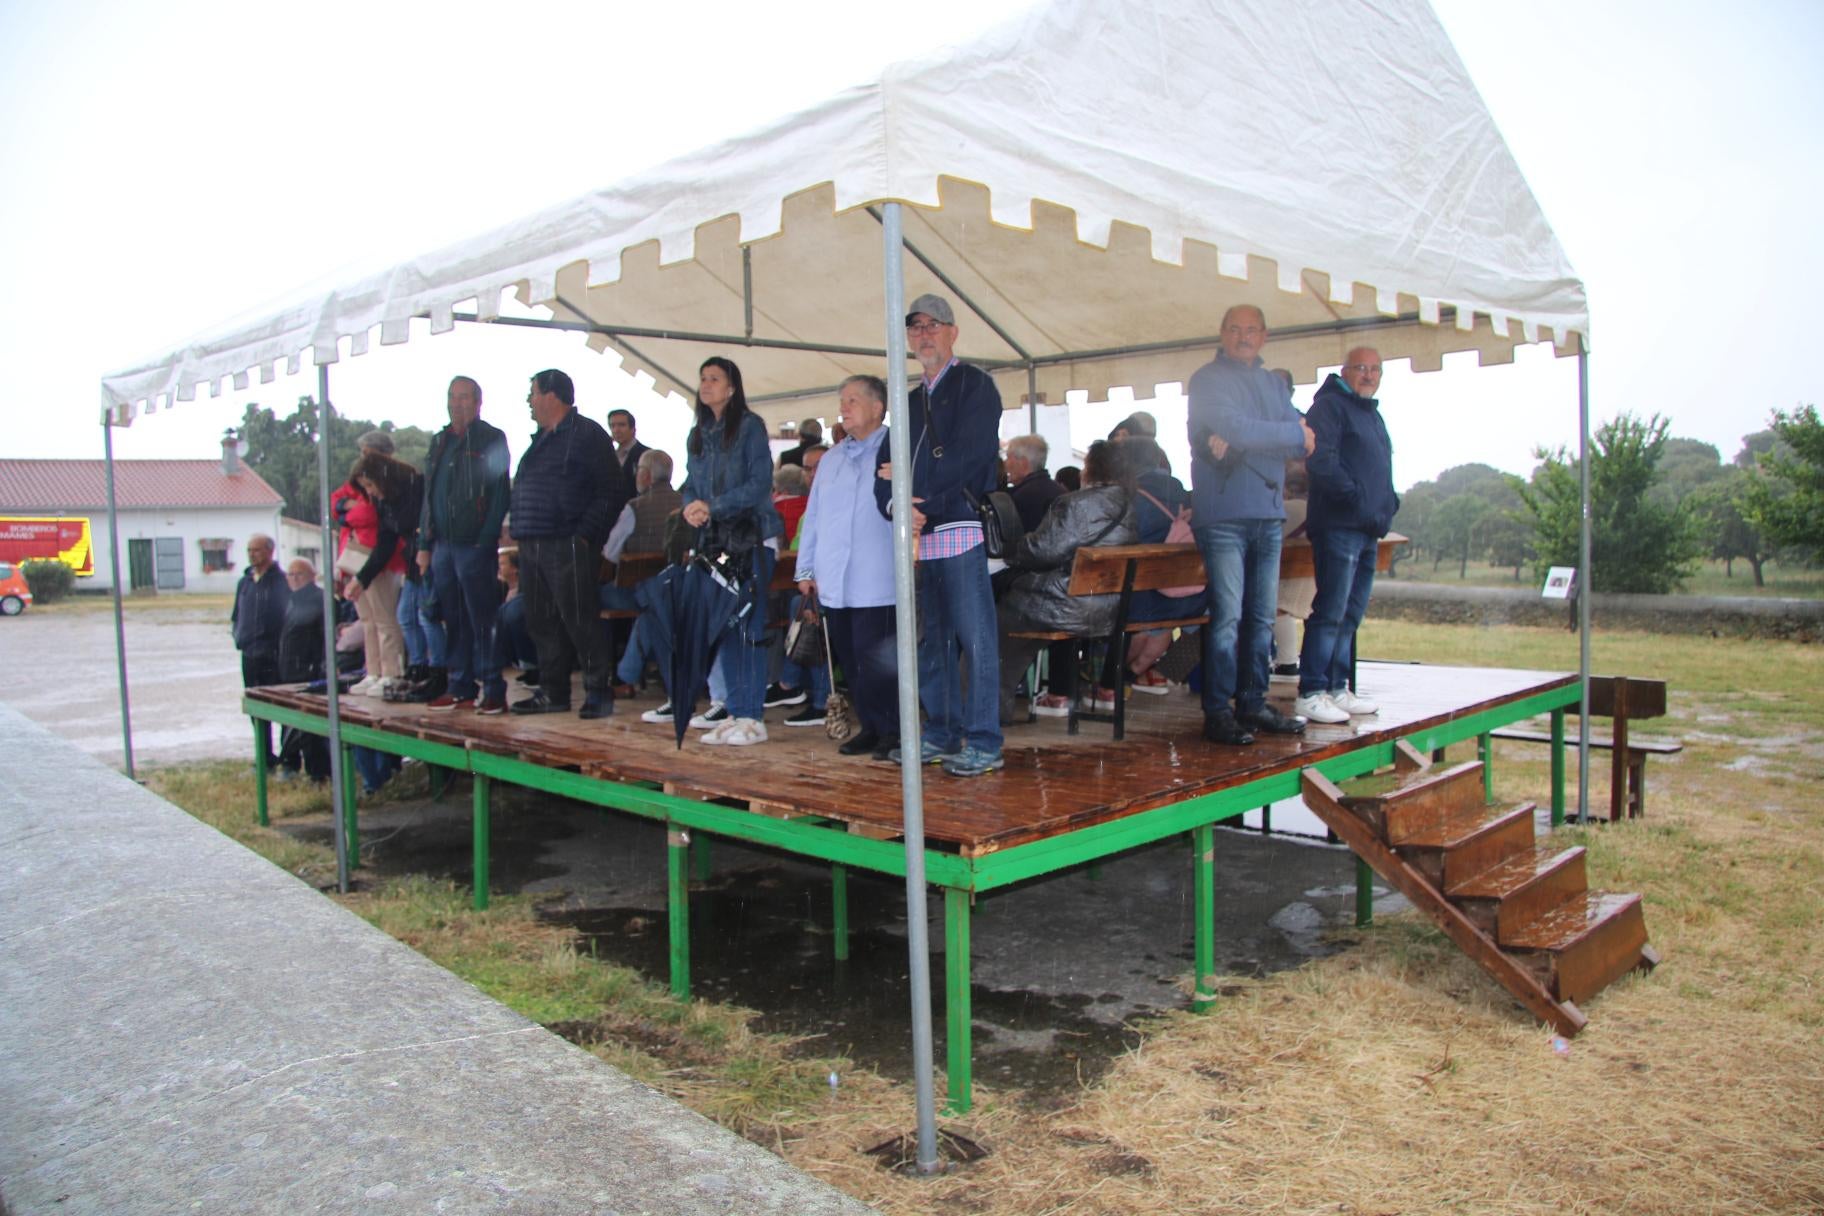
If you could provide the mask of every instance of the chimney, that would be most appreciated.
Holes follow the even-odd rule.
[[[221,464],[223,476],[235,476],[240,470],[240,464],[238,448],[239,440],[234,428],[228,428],[224,433],[221,443],[222,453]]]

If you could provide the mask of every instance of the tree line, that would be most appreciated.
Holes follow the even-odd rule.
[[[1625,413],[1597,428],[1591,442],[1592,582],[1596,591],[1663,593],[1676,590],[1705,558],[1722,561],[1730,578],[1738,561],[1749,567],[1755,587],[1763,586],[1766,562],[1808,566],[1824,560],[1824,426],[1814,405],[1773,413],[1767,429],[1748,434],[1729,463],[1711,443],[1668,435],[1670,419]],[[1574,452],[1563,447],[1534,450],[1539,463],[1526,479],[1480,464],[1458,465],[1412,487],[1404,496],[1393,527],[1411,539],[1407,560],[1431,559],[1432,570],[1453,561],[1463,576],[1471,560],[1512,569],[1516,582],[1529,567],[1540,578],[1548,567],[1577,565],[1580,535],[1580,464]]]
[[[286,516],[312,524],[321,524],[317,446],[318,416],[316,402],[305,396],[289,416],[280,418],[272,409],[249,403],[243,417],[239,437],[246,443],[245,463],[260,474],[284,499]],[[328,465],[331,490],[343,483],[359,454],[357,440],[371,431],[381,431],[393,438],[396,458],[422,470],[434,433],[415,426],[397,427],[390,421],[373,422],[337,414],[332,414]]]

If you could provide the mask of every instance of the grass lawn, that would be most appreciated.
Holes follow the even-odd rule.
[[[1765,587],[1754,587],[1751,566],[1739,559],[1734,565],[1734,577],[1728,576],[1723,562],[1706,561],[1685,582],[1680,592],[1693,595],[1813,598],[1824,597],[1824,569],[1766,563],[1764,567]],[[1466,573],[1460,574],[1460,562],[1447,560],[1434,568],[1429,555],[1420,560],[1404,559],[1398,565],[1398,581],[1456,585],[1538,589],[1539,582],[1529,564],[1516,581],[1512,567],[1492,567],[1482,562],[1469,562]]]
[[[1824,776],[1824,650],[1798,644],[1616,633],[1595,636],[1596,669],[1671,681],[1671,715],[1639,731],[1682,738],[1686,751],[1650,761],[1647,818],[1563,833],[1588,849],[1592,886],[1644,893],[1649,934],[1665,960],[1654,974],[1626,978],[1584,1007],[1591,1025],[1559,1055],[1542,1029],[1421,917],[1385,917],[1341,952],[1263,979],[1232,977],[1212,1014],[1174,1014],[1147,1025],[1141,1045],[1063,1109],[1041,1110],[978,1084],[976,1112],[944,1124],[988,1147],[988,1157],[934,1181],[888,1174],[862,1151],[912,1127],[911,1090],[827,1060],[795,1059],[785,1043],[749,1032],[743,1010],[670,1000],[658,985],[574,953],[568,931],[536,924],[525,902],[503,898],[486,914],[468,910],[466,891],[410,879],[347,900],[348,906],[532,1018],[596,1027],[598,1054],[885,1211],[897,1213],[1299,1213],[1816,1212],[1824,1207],[1824,806],[1816,787]],[[1441,663],[1555,669],[1575,668],[1577,638],[1561,631],[1368,621],[1363,654]],[[153,788],[287,866],[321,881],[334,867],[327,854],[251,824],[251,786],[241,765],[155,773]],[[1497,797],[1546,801],[1546,749],[1497,744]],[[321,794],[278,787],[275,816],[322,810]],[[1592,803],[1607,807],[1607,761],[1592,774]],[[830,1067],[846,1069],[837,1095],[821,1083]]]

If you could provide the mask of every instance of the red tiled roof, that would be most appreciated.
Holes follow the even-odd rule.
[[[116,460],[116,504],[122,510],[197,507],[282,507],[284,499],[255,471],[243,464],[237,473],[224,476],[219,460]],[[101,460],[20,459],[0,461],[0,511],[106,509],[107,500],[105,462]]]

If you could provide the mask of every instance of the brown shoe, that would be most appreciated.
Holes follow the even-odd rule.
[[[474,712],[478,715],[492,716],[505,714],[507,706],[504,694],[503,695],[485,696],[474,702]]]
[[[438,712],[446,712],[474,707],[476,703],[474,697],[458,697],[446,694],[429,701],[426,705],[427,710]]]

